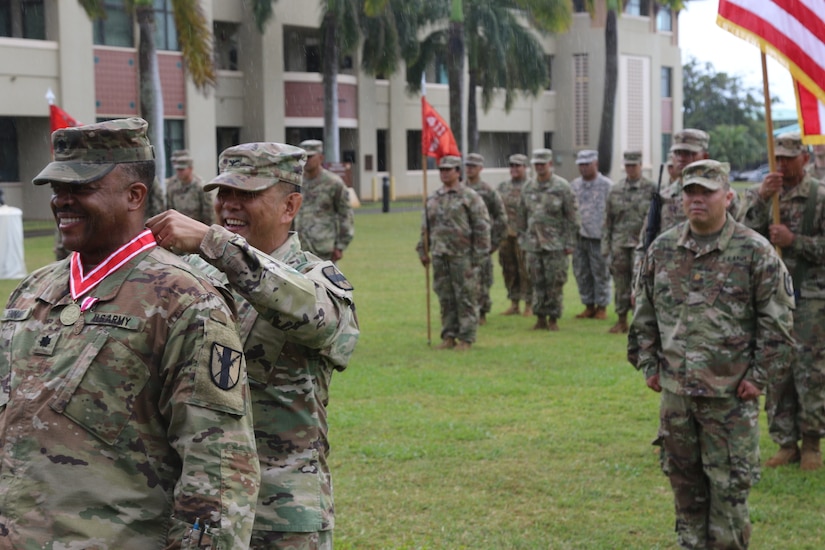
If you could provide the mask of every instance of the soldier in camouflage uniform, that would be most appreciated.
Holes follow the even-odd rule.
[[[613,183],[610,179],[598,172],[598,152],[594,150],[581,150],[577,156],[577,165],[581,176],[573,180],[571,187],[577,199],[581,223],[576,248],[573,255],[573,268],[581,300],[587,308],[575,318],[590,318],[602,320],[606,319],[606,308],[610,299],[610,274],[607,260],[601,253],[602,234],[607,198]]]
[[[532,288],[526,263],[526,257],[518,242],[518,229],[517,225],[518,211],[522,189],[528,180],[526,174],[528,159],[525,154],[514,154],[509,157],[509,163],[511,179],[500,183],[497,190],[502,199],[507,214],[507,232],[499,247],[499,262],[502,267],[503,277],[507,292],[507,296],[511,303],[510,307],[501,315],[514,315],[519,313],[519,301],[525,301],[524,317],[529,317],[533,316],[532,307]]]
[[[680,548],[699,549],[714,548],[747,549],[751,534],[747,500],[751,486],[759,479],[758,397],[774,376],[788,368],[793,349],[792,326],[793,286],[787,269],[766,240],[725,213],[733,195],[729,185],[727,165],[708,159],[691,164],[684,170],[683,203],[688,221],[663,233],[650,247],[642,268],[633,324],[638,331],[640,347],[638,368],[643,371],[648,388],[662,393],[658,444],[662,445],[662,469],[669,478],[674,494],[677,536]]]
[[[176,174],[166,180],[166,208],[172,209],[208,225],[212,223],[213,205],[212,195],[203,192],[203,179],[193,172],[193,160],[187,150],[178,150],[172,153],[171,162]]]
[[[498,248],[507,232],[508,221],[507,214],[501,196],[488,183],[481,180],[480,174],[483,169],[484,157],[477,153],[472,153],[467,155],[465,162],[465,167],[467,179],[467,186],[479,194],[487,207],[491,226],[491,241],[490,254],[481,262],[479,281],[480,285],[479,292],[479,324],[483,326],[486,322],[486,315],[490,312],[492,303],[490,295],[490,289],[493,283],[493,265],[491,256]]]
[[[808,156],[797,133],[785,133],[775,138],[775,153],[777,172],[767,174],[763,182],[746,191],[742,222],[767,237],[781,249],[783,260],[792,274],[797,295],[794,317],[794,335],[797,341],[797,356],[790,370],[768,387],[766,402],[771,437],[780,447],[779,451],[765,463],[767,467],[774,467],[800,461],[803,470],[815,470],[822,466],[820,439],[825,433],[825,317],[825,200],[825,186],[804,173],[804,166]],[[772,223],[771,199],[778,192],[780,224]],[[797,442],[802,439],[802,455]]]
[[[813,146],[813,153],[809,162],[805,167],[806,174],[815,179],[825,182],[825,144],[818,144]]]
[[[439,299],[442,325],[441,342],[435,349],[455,349],[459,351],[469,350],[475,341],[479,315],[478,293],[480,268],[484,260],[489,257],[490,243],[490,221],[487,209],[481,197],[474,191],[461,183],[461,157],[447,155],[439,160],[439,172],[443,186],[428,197],[422,217],[421,238],[416,248],[423,266],[433,264],[433,287]]]
[[[623,154],[626,177],[610,189],[607,199],[601,245],[601,252],[604,258],[609,258],[610,271],[614,282],[615,304],[618,321],[608,332],[612,333],[628,333],[627,315],[631,308],[631,299],[633,276],[633,255],[649,204],[650,197],[655,188],[653,182],[642,176],[642,153],[638,151],[628,151]]]
[[[306,151],[307,158],[303,173],[303,182],[301,190],[303,197],[303,203],[296,219],[295,224],[303,249],[323,259],[338,262],[343,256],[343,252],[354,238],[354,219],[347,188],[341,178],[323,167],[323,142],[316,140],[304,140],[299,146]]]
[[[351,285],[334,264],[302,251],[297,236],[289,227],[301,205],[300,185],[305,152],[297,147],[276,143],[250,143],[229,147],[219,156],[220,175],[204,186],[204,190],[219,189],[214,205],[216,225],[207,226],[171,210],[149,221],[149,228],[163,239],[163,245],[191,254],[189,262],[229,283],[239,310],[239,328],[247,357],[257,444],[261,466],[261,487],[251,544],[251,549],[330,550],[333,545],[334,512],[332,484],[327,457],[329,452],[327,410],[332,374],[346,369],[359,335]]]
[[[235,327],[234,309],[205,277],[175,255],[157,246],[152,233],[144,228],[145,198],[156,168],[143,119],[133,118],[57,130],[52,135],[55,159],[34,178],[34,183],[52,185],[51,207],[71,257],[36,271],[22,282],[9,298],[0,329],[0,546],[6,548],[69,548],[150,549],[178,548],[197,522],[203,547],[227,549],[247,548],[251,535],[260,476],[255,446],[245,360]]]
[[[548,149],[535,149],[531,160],[536,172],[536,179],[528,182],[522,190],[517,217],[519,236],[519,244],[526,253],[526,259],[533,287],[533,300],[532,309],[538,320],[532,329],[558,331],[557,320],[561,317],[563,306],[563,287],[566,281],[569,268],[568,256],[574,251],[579,230],[578,210],[575,196],[568,182],[553,173],[553,152]]]

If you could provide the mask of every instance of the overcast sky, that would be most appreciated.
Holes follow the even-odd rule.
[[[702,62],[710,62],[716,71],[742,77],[744,83],[756,89],[761,97],[762,89],[762,80],[761,57],[758,47],[743,40],[724,30],[715,23],[718,10],[718,0],[692,0],[685,3],[685,9],[679,15],[679,38],[683,62],[687,62],[690,57],[694,57]],[[768,55],[768,75],[770,95],[781,98],[781,105],[774,104],[772,109],[788,109],[795,111],[796,107],[792,80],[789,71]]]

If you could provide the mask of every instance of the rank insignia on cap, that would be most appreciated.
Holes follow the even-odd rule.
[[[237,384],[240,378],[242,353],[217,343],[213,343],[210,366],[212,381],[220,388],[224,390],[230,390]]]
[[[334,285],[339,288],[346,291],[352,291],[354,287],[351,284],[341,272],[334,265],[330,265],[323,268],[322,271],[323,275]]]

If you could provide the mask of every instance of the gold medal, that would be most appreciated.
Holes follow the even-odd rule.
[[[79,319],[81,315],[81,311],[79,306],[75,303],[71,303],[65,307],[62,311],[60,315],[60,320],[63,325],[68,326],[72,325]]]

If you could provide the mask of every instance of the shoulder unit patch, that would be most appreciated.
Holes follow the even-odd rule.
[[[329,265],[322,268],[322,273],[332,284],[341,289],[347,291],[351,291],[355,288],[351,284],[335,265]]]
[[[210,365],[211,377],[216,386],[223,390],[230,390],[237,384],[240,379],[241,371],[241,364],[242,352],[233,349],[217,343],[213,343]]]

